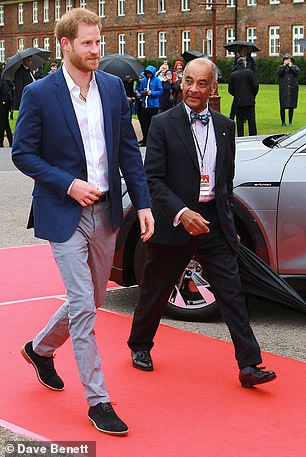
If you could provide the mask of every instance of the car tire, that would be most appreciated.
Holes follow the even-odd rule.
[[[175,319],[189,321],[206,321],[211,320],[219,316],[219,313],[215,299],[209,288],[209,284],[203,276],[201,267],[195,259],[191,259],[190,263],[184,272],[177,285],[170,296],[165,312],[166,315]],[[146,246],[139,238],[136,244],[134,252],[134,273],[137,284],[141,284],[146,253]]]

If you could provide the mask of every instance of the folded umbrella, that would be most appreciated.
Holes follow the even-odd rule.
[[[119,77],[124,81],[131,79],[136,80],[140,74],[140,73],[144,71],[144,66],[132,56],[128,54],[113,54],[102,57],[99,64],[99,69],[111,74],[115,75]]]
[[[31,70],[34,70],[44,64],[49,58],[51,54],[51,51],[39,48],[28,48],[22,51],[19,51],[14,55],[8,58],[3,69],[1,79],[14,80],[14,76],[17,69],[22,65],[23,59],[32,56],[32,63],[30,67]]]
[[[247,52],[257,52],[261,50],[253,43],[248,41],[238,40],[237,40],[232,42],[231,42],[224,45],[225,49],[226,49],[230,52],[241,52],[242,47],[247,47]]]
[[[248,294],[285,305],[306,313],[306,303],[304,299],[284,280],[268,265],[253,252],[243,245],[239,244],[238,258],[239,270],[241,280],[243,289],[248,296]]]

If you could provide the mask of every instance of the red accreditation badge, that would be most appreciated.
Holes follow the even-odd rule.
[[[210,185],[209,175],[203,175],[202,173],[200,181],[200,192],[199,201],[204,201],[205,197],[206,197],[209,195]]]

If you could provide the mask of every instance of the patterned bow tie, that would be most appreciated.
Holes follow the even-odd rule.
[[[191,110],[190,115],[191,124],[195,123],[198,119],[204,126],[208,124],[210,116],[210,114],[208,113],[202,115],[197,113]]]

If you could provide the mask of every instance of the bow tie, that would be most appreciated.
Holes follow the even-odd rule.
[[[198,119],[204,126],[208,124],[210,116],[210,114],[208,113],[202,115],[197,113],[191,110],[190,115],[191,124],[195,123]]]

